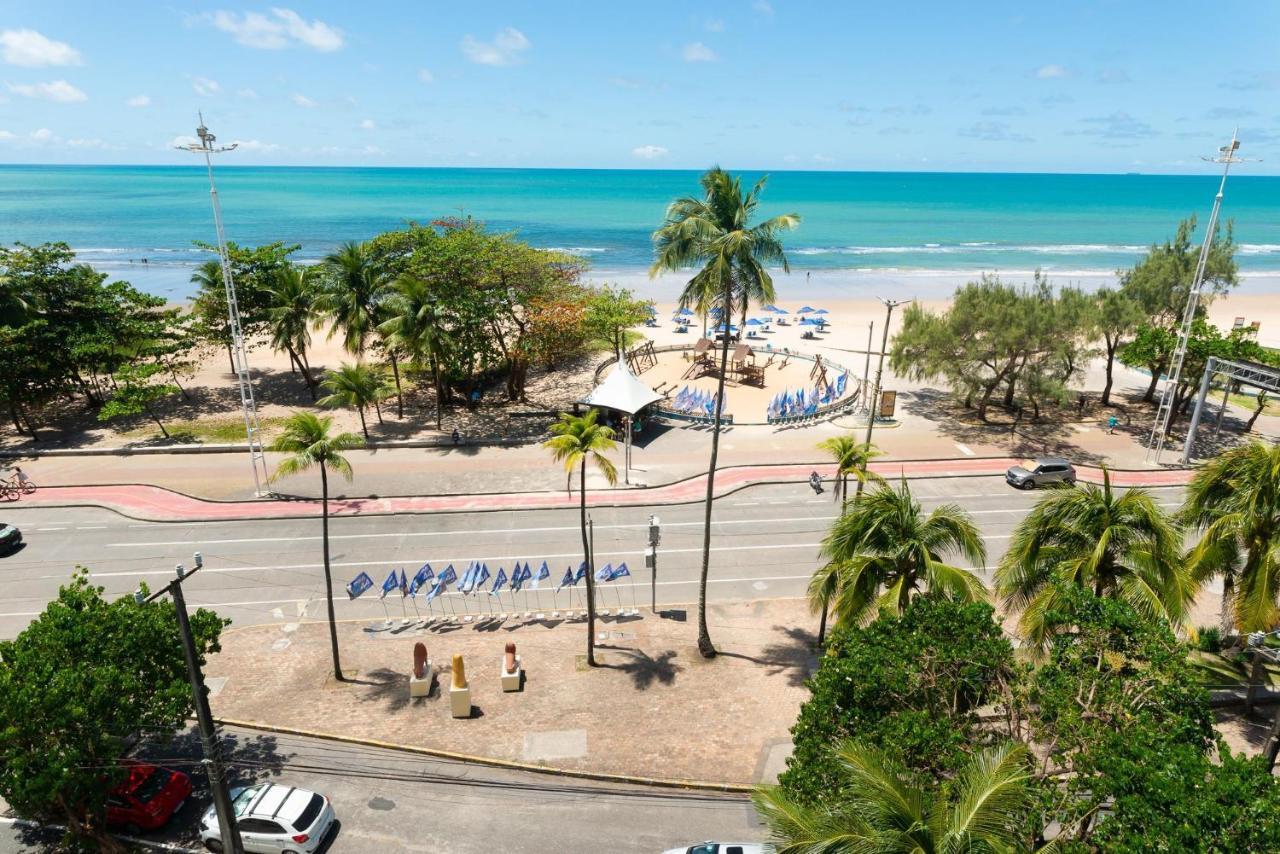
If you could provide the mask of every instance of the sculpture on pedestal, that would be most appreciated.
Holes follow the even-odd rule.
[[[513,642],[508,642],[505,648],[504,667],[504,671],[508,673],[514,672],[516,668],[516,644]]]
[[[428,659],[427,650],[425,646],[421,641],[414,644],[414,654],[413,675],[415,679],[423,679],[425,675],[425,669]]]
[[[452,661],[452,687],[459,690],[467,688],[467,683],[465,673],[465,668],[462,654],[454,654]]]

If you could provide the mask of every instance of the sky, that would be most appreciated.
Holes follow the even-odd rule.
[[[794,2],[790,0],[455,2],[394,2],[166,3],[3,0],[0,4],[0,163],[178,164],[191,161],[172,147],[193,135],[198,109],[221,142],[239,142],[235,164],[595,168],[703,168],[714,163],[737,169],[1202,173],[1209,155],[1240,126],[1243,156],[1261,158],[1248,172],[1280,175],[1280,1],[1242,0],[1216,15],[1208,5],[1177,0],[1095,0],[1091,2]]]

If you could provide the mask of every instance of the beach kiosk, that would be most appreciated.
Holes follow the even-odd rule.
[[[625,424],[624,459],[624,482],[629,484],[629,473],[632,439],[632,419],[644,408],[662,399],[661,395],[631,373],[624,360],[619,360],[610,374],[583,399],[578,402],[583,405],[615,411],[622,415]]]

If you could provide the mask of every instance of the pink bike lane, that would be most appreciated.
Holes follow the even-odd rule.
[[[48,486],[19,501],[24,506],[90,506],[106,508],[132,518],[147,521],[207,521],[305,517],[320,514],[320,500],[282,497],[232,501],[207,500],[148,484]],[[575,507],[578,503],[578,492],[542,491],[534,492],[399,496],[330,499],[331,515],[346,516],[518,510]],[[870,468],[887,480],[1000,475],[1018,460],[1011,458],[962,458],[929,460],[877,461]],[[658,486],[588,490],[588,505],[595,507],[611,507],[690,503],[704,499],[706,491],[706,475]],[[715,493],[717,499],[752,485],[775,483],[804,483],[815,469],[827,481],[835,475],[835,465],[780,465],[733,466],[716,472]],[[1189,469],[1112,470],[1111,483],[1119,487],[1163,487],[1184,485],[1192,476]],[[1077,470],[1081,481],[1102,483],[1102,469],[1081,465]]]

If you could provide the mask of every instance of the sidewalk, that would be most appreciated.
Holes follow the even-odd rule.
[[[300,498],[212,501],[141,483],[93,486],[46,486],[20,500],[24,506],[101,506],[138,520],[159,521],[230,520],[316,516],[322,511],[319,500]],[[351,516],[515,510],[577,507],[579,499],[576,491],[560,490],[551,491],[331,499],[330,514]],[[873,462],[870,468],[887,479],[1000,475],[1018,459],[965,457],[956,459]],[[669,484],[647,488],[588,489],[587,502],[593,507],[691,503],[703,500],[707,489],[705,473]],[[827,481],[834,477],[835,467],[831,464],[744,466],[719,470],[715,480],[715,496],[719,498],[754,484],[805,482],[814,469]],[[1112,484],[1122,487],[1154,487],[1182,485],[1190,480],[1190,469],[1155,469],[1112,472]],[[1086,466],[1076,467],[1081,481],[1101,483],[1102,469]]]

